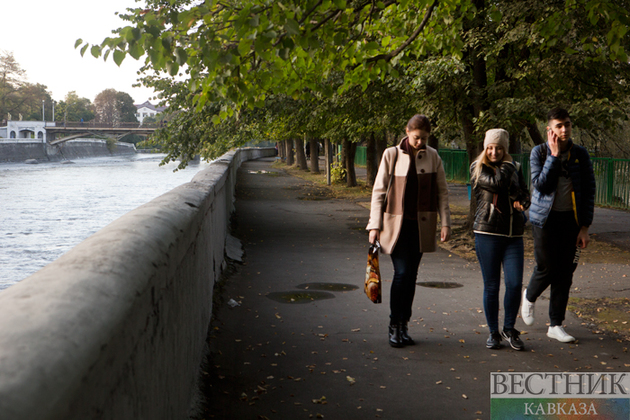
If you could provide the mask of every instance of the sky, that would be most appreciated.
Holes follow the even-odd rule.
[[[109,88],[128,93],[137,104],[150,100],[153,104],[157,104],[153,90],[144,87],[138,88],[131,87],[138,79],[137,73],[143,61],[137,61],[128,56],[119,68],[110,57],[105,63],[102,58],[94,58],[87,50],[83,58],[79,49],[74,49],[75,41],[80,38],[92,44],[99,44],[102,40],[111,35],[111,31],[128,24],[114,13],[125,12],[126,8],[141,7],[142,3],[137,3],[133,0],[100,0],[95,1],[75,0],[31,0],[29,1],[4,1],[2,5],[2,21],[0,25],[0,50],[13,53],[15,60],[26,73],[26,81],[34,84],[39,83],[46,86],[54,101],[64,100],[68,92],[75,91],[79,97],[85,97],[93,102],[97,94]]]

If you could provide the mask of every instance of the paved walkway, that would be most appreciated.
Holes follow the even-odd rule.
[[[418,281],[446,281],[462,285],[453,289],[417,287],[410,333],[418,345],[395,349],[387,344],[389,288],[386,279],[382,304],[371,304],[362,289],[367,252],[367,209],[351,201],[322,198],[314,193],[308,183],[271,167],[272,159],[244,163],[238,175],[236,227],[232,234],[242,241],[245,253],[244,261],[225,282],[212,326],[210,366],[207,371],[209,407],[207,418],[222,419],[423,419],[490,419],[490,371],[528,371],[555,372],[580,370],[620,372],[629,370],[627,344],[593,332],[570,314],[566,320],[567,330],[580,340],[575,344],[563,344],[545,337],[547,301],[541,299],[536,308],[536,324],[527,328],[519,318],[516,327],[522,329],[527,351],[486,350],[487,329],[482,308],[482,279],[478,266],[443,250],[423,256]],[[614,274],[579,266],[574,286],[582,289],[595,285],[607,295],[629,296],[630,266],[614,266]],[[380,258],[383,277],[391,280],[392,266],[388,256]],[[346,290],[330,290],[319,283],[347,284]],[[466,197],[465,187],[452,186],[453,200],[459,192]],[[593,227],[593,231],[606,229],[607,218]],[[612,291],[611,283],[617,283],[622,292]],[[229,305],[230,298],[240,306]]]

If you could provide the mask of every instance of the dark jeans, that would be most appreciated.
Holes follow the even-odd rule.
[[[487,322],[490,332],[499,332],[498,316],[499,312],[499,301],[501,277],[501,267],[503,267],[506,291],[504,298],[504,329],[513,329],[519,309],[521,300],[524,258],[524,247],[522,237],[510,237],[475,233],[475,239],[476,251],[483,277],[484,284],[483,303]]]
[[[529,283],[526,297],[532,303],[551,285],[549,310],[550,326],[563,325],[573,275],[579,259],[579,249],[576,245],[579,228],[575,220],[573,212],[552,212],[543,228],[533,227],[534,251],[536,265]]]
[[[416,282],[418,270],[422,255],[419,250],[419,234],[417,220],[404,219],[403,222],[400,235],[391,255],[392,262],[394,267],[394,275],[390,295],[390,321],[392,324],[405,323],[410,320],[412,312],[412,306],[416,288]]]

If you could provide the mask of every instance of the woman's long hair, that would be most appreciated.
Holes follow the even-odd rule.
[[[491,167],[492,165],[487,155],[486,150],[488,149],[484,149],[478,156],[473,163],[474,163],[474,167],[471,174],[471,181],[474,187],[476,187],[479,177],[481,174],[483,165]],[[505,149],[503,158],[501,162],[505,161],[512,162],[513,160],[511,156]]]

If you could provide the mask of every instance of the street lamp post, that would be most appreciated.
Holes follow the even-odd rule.
[[[42,121],[45,122],[45,101],[46,100],[42,99]]]

